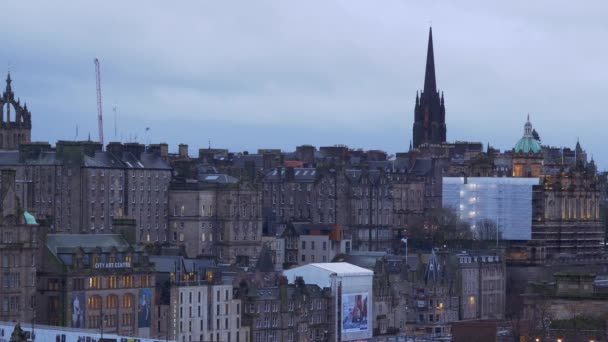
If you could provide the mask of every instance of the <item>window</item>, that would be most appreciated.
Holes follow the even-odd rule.
[[[116,295],[109,295],[105,300],[105,308],[108,309],[116,308],[118,304],[118,299]]]
[[[97,276],[98,277],[89,277],[89,288],[92,289],[100,289],[101,287],[101,277]]]
[[[302,250],[305,250],[306,248],[306,241],[302,241]]]
[[[134,301],[134,296],[131,294],[124,294],[122,298],[122,307],[125,308],[129,308],[133,307]]]
[[[126,275],[122,277],[123,287],[128,288],[133,287],[134,285],[134,277],[131,275]]]
[[[315,241],[311,241],[311,249],[314,250],[315,250]]]
[[[80,278],[75,278],[77,279],[73,279],[73,290],[84,290],[84,279]]]
[[[306,255],[302,254],[301,259],[302,262],[305,262],[306,260],[305,256]]]
[[[87,307],[89,309],[96,310],[100,309],[101,305],[101,297],[99,296],[92,296],[88,298],[88,302]]]
[[[112,289],[116,289],[118,286],[118,281],[117,276],[109,276],[108,279],[108,288]]]

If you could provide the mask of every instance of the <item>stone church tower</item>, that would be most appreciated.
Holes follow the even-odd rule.
[[[432,27],[429,32],[427,57],[425,74],[424,89],[420,96],[416,95],[415,116],[415,121],[413,127],[413,148],[426,143],[431,144],[438,144],[446,141],[445,107],[444,104],[443,92],[440,96],[436,86],[434,59],[432,35]]]
[[[31,141],[31,114],[27,108],[25,101],[22,107],[19,98],[15,99],[11,86],[12,81],[9,73],[6,80],[6,88],[0,99],[0,149],[9,150],[14,150],[18,149],[20,144]]]

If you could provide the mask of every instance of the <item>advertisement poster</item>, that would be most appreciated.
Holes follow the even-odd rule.
[[[366,291],[365,293],[345,294],[342,295],[342,333],[367,331],[369,329],[368,324],[368,294]]]
[[[138,327],[141,328],[150,327],[151,317],[151,291],[149,288],[139,289],[138,304]]]
[[[86,305],[84,292],[73,292],[71,302],[71,327],[76,328],[85,328],[85,311]]]

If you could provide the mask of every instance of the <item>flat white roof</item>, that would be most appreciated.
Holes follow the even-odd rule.
[[[339,276],[352,275],[373,275],[373,271],[345,262],[338,262],[334,263],[314,263],[302,266],[300,267],[304,267],[308,266],[318,268],[335,273]]]

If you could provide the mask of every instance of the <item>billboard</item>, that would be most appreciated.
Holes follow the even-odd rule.
[[[70,304],[71,312],[71,320],[70,318],[72,328],[85,328],[85,311],[86,305],[84,292],[72,292],[71,305]]]
[[[141,328],[150,327],[151,315],[151,290],[148,288],[144,288],[139,290],[138,303],[138,327]]]
[[[361,332],[370,330],[368,323],[368,309],[369,305],[368,300],[369,300],[367,292],[361,293],[342,294],[342,316],[341,333],[348,333]]]

